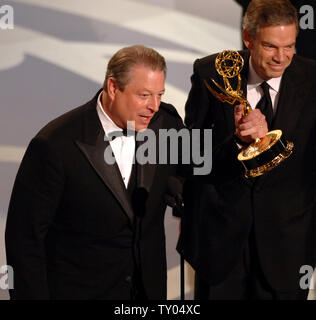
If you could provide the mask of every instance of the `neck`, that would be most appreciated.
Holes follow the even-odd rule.
[[[127,128],[123,126],[122,127],[121,123],[118,123],[116,119],[113,116],[111,111],[112,109],[112,101],[104,90],[103,89],[100,100],[102,108],[109,118],[119,127],[123,129]]]

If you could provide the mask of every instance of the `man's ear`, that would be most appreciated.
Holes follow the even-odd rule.
[[[249,33],[246,29],[243,29],[243,41],[246,47],[250,50],[252,49],[252,45],[253,39]]]
[[[118,86],[114,78],[113,77],[109,77],[107,80],[107,93],[108,95],[111,99],[112,100],[114,99],[116,94],[117,90],[119,90]]]

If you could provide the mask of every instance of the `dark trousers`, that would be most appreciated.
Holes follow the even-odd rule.
[[[225,280],[215,286],[211,285],[197,273],[195,276],[195,299],[198,300],[307,300],[308,290],[297,289],[296,291],[284,292],[278,292],[273,289],[266,280],[261,268],[254,242],[253,232],[249,237],[249,241],[239,262]]]

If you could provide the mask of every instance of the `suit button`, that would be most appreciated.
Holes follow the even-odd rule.
[[[131,283],[132,281],[132,277],[131,276],[127,276],[125,279],[125,280],[127,283]]]

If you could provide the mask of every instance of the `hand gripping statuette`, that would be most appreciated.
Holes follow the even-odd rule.
[[[238,155],[238,159],[243,165],[245,169],[245,174],[246,178],[259,176],[273,169],[284,160],[290,156],[295,145],[291,142],[287,142],[282,136],[282,130],[274,130],[267,133],[265,137],[257,139],[248,146],[243,148],[241,152]],[[217,55],[215,62],[215,66],[216,70],[223,78],[225,88],[221,87],[214,79],[210,79],[220,91],[220,94],[215,90],[205,81],[204,81],[208,89],[218,100],[233,105],[237,103],[244,105],[243,115],[246,116],[253,110],[245,97],[241,89],[241,77],[240,73],[244,65],[244,61],[241,55],[236,51],[225,50]],[[237,86],[236,90],[233,89],[228,79],[237,77]]]

